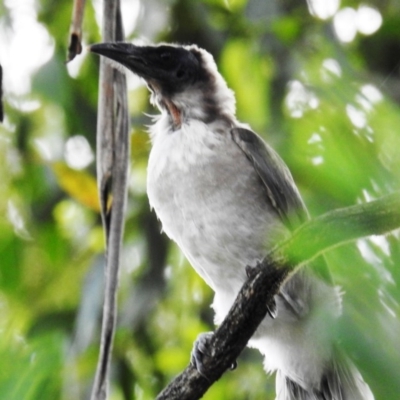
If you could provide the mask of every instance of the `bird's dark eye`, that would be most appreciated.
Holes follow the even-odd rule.
[[[178,69],[178,71],[176,73],[176,77],[179,79],[181,79],[185,77],[186,73],[186,71],[182,69]]]

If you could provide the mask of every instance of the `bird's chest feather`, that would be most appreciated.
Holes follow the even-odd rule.
[[[150,204],[155,210],[162,223],[166,233],[180,244],[183,238],[189,239],[201,235],[202,231],[212,224],[211,217],[220,208],[220,203],[225,200],[221,197],[226,197],[220,189],[218,196],[216,192],[219,185],[223,184],[224,172],[224,157],[221,158],[221,153],[228,152],[227,145],[230,141],[226,134],[216,134],[208,129],[206,125],[194,122],[177,131],[158,134],[153,144],[148,167],[148,184],[147,188]]]
[[[226,284],[229,279],[239,286],[244,277],[244,267],[261,258],[267,241],[266,235],[271,217],[263,188],[251,164],[231,138],[229,130],[217,132],[211,130],[199,122],[194,122],[178,131],[167,133],[159,132],[153,143],[148,166],[148,184],[147,189],[150,202],[162,223],[163,229],[169,237],[176,241],[194,267],[215,291],[220,282]]]

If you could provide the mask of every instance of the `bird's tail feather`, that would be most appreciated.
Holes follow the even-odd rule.
[[[321,379],[319,388],[304,388],[301,384],[295,382],[283,374],[282,371],[278,371],[276,379],[276,389],[277,395],[276,400],[374,400],[374,397],[370,389],[363,379],[361,375],[354,365],[343,355],[339,355],[336,351],[335,356],[323,375]]]

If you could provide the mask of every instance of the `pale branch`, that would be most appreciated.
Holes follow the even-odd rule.
[[[3,122],[4,115],[3,102],[2,96],[3,96],[2,84],[3,72],[2,66],[0,64],[0,122]]]
[[[82,38],[82,27],[83,21],[84,11],[86,0],[74,0],[73,10],[70,29],[70,36],[68,50],[67,58],[67,62],[68,62],[74,59],[76,55],[80,54],[82,50],[82,46],[81,42]]]
[[[322,253],[332,248],[366,236],[384,234],[396,229],[400,228],[400,191],[371,202],[350,207],[334,210],[306,223],[293,233],[291,237],[274,248],[254,271],[242,287],[232,307],[224,321],[216,331],[210,343],[210,351],[211,357],[204,357],[204,368],[207,378],[201,375],[191,364],[179,375],[158,395],[157,400],[193,400],[201,398],[208,389],[235,361],[267,313],[268,308],[272,306],[274,297],[278,292],[284,281],[298,268],[308,263]]]
[[[107,399],[108,381],[108,375],[117,315],[117,294],[120,258],[124,225],[124,217],[126,205],[129,156],[129,124],[126,79],[124,74],[114,68],[102,57],[100,63],[99,98],[97,129],[97,177],[103,224],[105,230],[106,248],[105,289],[100,350],[95,379],[91,395],[91,400],[103,400]],[[120,41],[124,39],[119,0],[104,0],[103,15],[103,30],[102,35],[104,41]]]

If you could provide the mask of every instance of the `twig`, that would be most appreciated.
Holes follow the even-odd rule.
[[[73,11],[70,30],[70,39],[68,48],[67,63],[74,59],[76,55],[80,54],[82,50],[81,40],[82,38],[82,27],[84,11],[86,0],[74,0]]]
[[[92,391],[91,400],[105,400],[107,396],[107,379],[112,349],[117,313],[117,304],[116,297],[118,282],[120,256],[124,226],[124,214],[126,205],[127,189],[127,179],[129,159],[129,125],[126,82],[125,75],[112,67],[105,59],[101,57],[100,66],[99,99],[97,129],[97,172],[98,186],[102,212],[103,225],[105,229],[106,245],[106,279],[100,351],[95,380]],[[114,41],[123,40],[124,36],[120,13],[120,6],[119,1],[105,0],[103,11],[104,18],[103,41]]]
[[[215,332],[209,347],[211,356],[204,359],[204,367],[208,380],[199,374],[195,368],[190,365],[158,395],[157,400],[192,400],[199,399],[208,389],[235,361],[265,316],[274,296],[278,293],[281,285],[295,270],[308,263],[322,253],[335,247],[366,236],[384,234],[400,227],[400,193],[396,192],[372,202],[332,211],[308,222],[294,232],[291,237],[274,248],[267,256],[254,274],[244,284],[227,316],[221,325]]]
[[[4,117],[3,102],[2,96],[3,94],[2,85],[3,79],[3,70],[1,64],[0,67],[0,122],[3,122]]]

